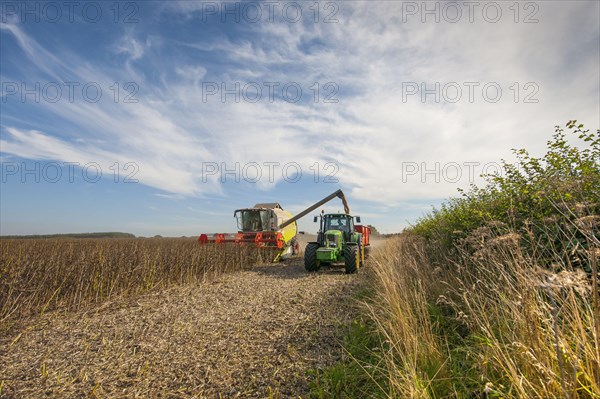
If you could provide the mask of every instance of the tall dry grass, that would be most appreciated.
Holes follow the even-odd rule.
[[[158,287],[202,281],[212,276],[249,267],[257,263],[270,260],[272,255],[251,246],[227,245],[208,245],[200,247],[194,239],[161,239],[76,239],[36,240],[0,240],[0,328],[7,328],[14,321],[27,316],[54,309],[76,309],[92,303],[99,303],[115,296],[134,295]]]
[[[376,250],[372,258],[373,272],[375,280],[374,298],[370,298],[364,305],[381,338],[380,373],[387,374],[389,381],[388,387],[390,391],[380,393],[390,397],[407,398],[429,397],[430,383],[443,373],[444,354],[442,342],[436,334],[429,313],[428,296],[436,289],[431,268],[423,251],[422,242],[413,236],[403,235],[386,241],[385,247]]]
[[[382,338],[380,367],[386,372],[389,379],[389,391],[380,393],[382,397],[405,398],[600,398],[600,327],[597,268],[600,257],[600,244],[598,231],[600,216],[590,215],[577,219],[576,223],[558,224],[551,231],[557,241],[567,242],[577,236],[586,238],[579,247],[560,245],[561,251],[553,253],[549,247],[542,260],[539,253],[525,250],[522,244],[538,238],[532,231],[499,233],[495,226],[485,226],[472,232],[451,254],[438,249],[433,252],[431,246],[421,237],[408,233],[389,241],[383,249],[374,255],[375,298],[365,305]]]

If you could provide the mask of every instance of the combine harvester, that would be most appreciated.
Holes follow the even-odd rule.
[[[237,219],[238,233],[234,234],[216,234],[209,236],[205,234],[201,234],[198,239],[200,244],[226,244],[230,243],[239,244],[252,244],[266,251],[273,252],[274,262],[298,253],[297,232],[297,226],[295,222],[289,223],[293,214],[284,210],[279,203],[260,203],[251,208],[247,208],[235,210],[234,215]]]
[[[369,226],[355,225],[354,220],[360,223],[360,217],[352,217],[346,199],[342,190],[338,190],[294,216],[285,210],[277,203],[257,204],[252,208],[238,209],[234,213],[238,223],[238,234],[216,234],[209,236],[205,234],[201,234],[198,239],[200,244],[253,244],[260,248],[274,252],[274,262],[287,258],[298,253],[297,230],[296,221],[336,197],[341,199],[344,207],[344,213],[328,214],[321,213],[320,229],[317,236],[317,241],[308,243],[306,247],[304,259],[306,271],[316,271],[323,265],[344,262],[346,273],[354,273],[362,264],[368,254],[370,230]],[[315,223],[319,217],[314,217]]]

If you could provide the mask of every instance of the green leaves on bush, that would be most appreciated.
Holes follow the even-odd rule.
[[[501,222],[515,231],[521,231],[552,222],[555,217],[574,220],[585,215],[598,215],[600,208],[600,130],[593,132],[584,129],[584,125],[572,120],[566,124],[567,134],[563,128],[556,126],[554,135],[547,143],[547,152],[542,158],[533,157],[526,149],[512,150],[518,161],[514,165],[503,161],[501,174],[484,176],[487,182],[484,188],[473,186],[467,191],[460,190],[461,196],[449,200],[418,221],[413,230],[416,234],[438,241],[445,247],[452,247],[474,230],[491,222]]]

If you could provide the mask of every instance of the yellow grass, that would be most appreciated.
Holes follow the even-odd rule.
[[[600,352],[597,309],[594,304],[597,286],[596,274],[587,273],[565,261],[554,264],[552,270],[540,265],[535,257],[525,256],[518,235],[514,233],[502,236],[481,238],[479,248],[457,248],[457,254],[432,253],[433,249],[421,238],[408,233],[389,241],[384,248],[374,254],[376,297],[366,306],[382,338],[382,365],[389,378],[389,390],[384,396],[396,398],[469,398],[473,397],[532,398],[600,398]],[[590,247],[576,255],[595,271],[600,250],[595,237],[588,235]],[[573,258],[575,254],[556,254],[556,260]]]

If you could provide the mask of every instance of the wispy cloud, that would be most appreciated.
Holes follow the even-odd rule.
[[[135,38],[128,36],[124,36],[121,40],[115,47],[116,53],[121,54],[125,54],[129,56],[132,60],[136,60],[142,57],[144,53],[145,47],[142,43],[138,42]]]
[[[2,152],[33,159],[89,160],[137,162],[140,182],[163,191],[164,196],[228,195],[217,175],[202,176],[204,162],[231,165],[252,162],[296,162],[307,168],[315,163],[336,162],[341,185],[352,189],[352,196],[374,202],[401,205],[406,199],[443,197],[454,193],[457,185],[468,185],[466,162],[483,164],[508,156],[511,147],[527,146],[536,149],[543,145],[553,125],[574,117],[598,125],[598,23],[589,7],[598,8],[598,3],[541,4],[538,24],[515,24],[510,17],[495,25],[481,20],[471,23],[422,23],[416,18],[404,23],[395,2],[343,2],[336,23],[311,23],[264,22],[239,26],[242,36],[215,35],[211,40],[170,37],[169,31],[150,31],[148,27],[124,33],[111,49],[126,58],[121,64],[90,65],[83,56],[70,53],[67,49],[45,49],[19,25],[2,24],[2,34],[9,34],[40,74],[32,79],[76,79],[105,86],[132,81],[137,85],[136,103],[111,102],[109,90],[99,103],[78,102],[42,103],[31,106],[64,121],[61,132],[41,126],[31,130],[3,123]],[[407,99],[402,90],[406,83],[425,84],[430,88],[438,82],[442,85],[454,82],[464,90],[459,102],[434,101],[431,94],[424,103],[417,94]],[[264,90],[261,102],[234,101],[232,94],[222,103],[220,92],[207,100],[205,83],[232,86],[254,82]],[[274,101],[266,101],[266,82],[298,83],[309,100],[290,104],[278,94]],[[459,183],[425,173],[453,162],[464,165]],[[200,25],[197,2],[185,2],[164,8],[165,12],[186,12],[189,20]],[[482,86],[492,81],[503,89],[502,99],[495,104],[482,98]],[[539,103],[523,104],[524,84],[534,82]],[[337,104],[322,102],[327,82],[335,83]],[[272,182],[261,179],[257,187],[267,191],[283,179],[279,173]],[[475,101],[467,101],[468,88],[463,82],[476,82]],[[319,103],[312,100],[315,82],[320,84]],[[176,57],[162,54],[166,46],[174,46]],[[407,165],[419,167],[418,173],[407,176]],[[521,98],[514,102],[515,81]],[[570,61],[564,54],[567,50],[576,57]],[[162,44],[153,49],[153,40]]]

